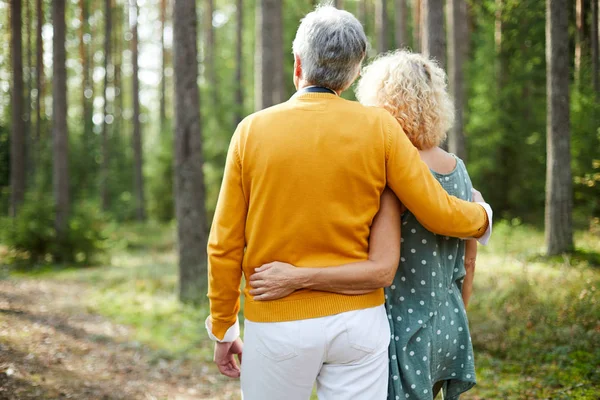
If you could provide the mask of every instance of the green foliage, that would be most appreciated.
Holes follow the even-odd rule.
[[[108,248],[111,227],[109,221],[95,204],[83,202],[78,204],[69,221],[69,229],[64,238],[59,237],[55,228],[55,214],[53,202],[45,195],[29,195],[15,218],[4,218],[0,221],[1,233],[0,240],[9,250],[8,260],[27,268],[31,268],[37,264],[57,262],[85,265],[99,261]]]
[[[153,149],[151,159],[154,161],[147,167],[148,173],[149,198],[148,205],[149,216],[161,222],[170,222],[174,217],[174,199],[173,190],[174,186],[173,155],[173,148],[172,139],[166,132],[162,134],[159,140],[159,145]]]

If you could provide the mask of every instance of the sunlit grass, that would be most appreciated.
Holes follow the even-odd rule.
[[[499,223],[495,226],[492,243],[486,247],[480,246],[473,297],[468,311],[475,350],[478,385],[463,397],[467,399],[595,399],[600,388],[600,310],[598,291],[600,287],[600,267],[597,262],[600,252],[600,237],[582,232],[576,234],[577,253],[573,256],[548,258],[543,256],[543,233],[516,221]],[[176,296],[177,277],[174,228],[155,225],[134,225],[122,228],[118,247],[113,252],[110,266],[82,269],[56,268],[49,266],[37,271],[36,276],[68,282],[77,282],[86,286],[85,304],[90,312],[99,313],[119,322],[133,327],[133,339],[153,348],[157,358],[178,359],[210,362],[213,348],[204,331],[204,320],[208,314],[207,305],[194,308],[181,305]]]

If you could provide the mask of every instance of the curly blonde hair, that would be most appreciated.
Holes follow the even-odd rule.
[[[400,124],[408,137],[417,148],[423,150],[438,146],[445,140],[447,131],[451,128],[454,122],[454,106],[451,98],[447,91],[447,77],[443,69],[438,66],[436,62],[422,55],[403,50],[385,54],[364,68],[356,91],[357,97],[363,105],[382,107],[392,114]]]

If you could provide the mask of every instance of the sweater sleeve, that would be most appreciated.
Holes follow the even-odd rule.
[[[432,232],[443,235],[462,238],[474,237],[478,238],[483,236],[488,230],[489,221],[487,211],[482,205],[461,200],[448,194],[430,172],[429,168],[421,159],[416,148],[412,144],[395,119],[390,115],[386,113],[382,124],[387,136],[386,147],[386,161],[387,183],[401,201],[415,216],[420,223],[427,229]]]
[[[229,148],[224,172],[224,176],[214,216],[208,243],[208,295],[210,302],[210,319],[208,325],[212,331],[210,336],[222,341],[229,329],[237,325],[237,316],[240,309],[240,289],[242,274],[242,264],[245,246],[245,227],[248,207],[242,184],[242,171],[239,144],[239,129],[233,136]]]

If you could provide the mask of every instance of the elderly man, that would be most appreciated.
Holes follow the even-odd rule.
[[[424,225],[436,233],[458,237],[488,237],[491,211],[487,205],[464,202],[449,196],[433,177],[396,121],[385,110],[365,107],[338,97],[357,77],[367,49],[367,40],[360,22],[349,13],[324,5],[306,16],[299,27],[293,46],[295,60],[294,83],[298,91],[289,101],[251,115],[241,122],[231,140],[223,182],[208,244],[210,316],[206,323],[211,338],[215,341],[215,361],[223,374],[234,378],[241,374],[234,357],[242,353],[238,319],[242,273],[247,278],[262,264],[277,260],[303,267],[343,264],[367,259],[371,223],[379,208],[380,197],[387,184]],[[309,399],[315,380],[321,399],[385,399],[387,394],[389,329],[382,290],[354,296],[310,290],[299,290],[282,299],[268,302],[254,301],[245,285],[245,344],[241,375],[242,393],[245,400]]]

